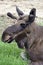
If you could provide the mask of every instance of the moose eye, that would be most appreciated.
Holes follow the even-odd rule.
[[[24,18],[20,17],[19,20],[22,20]]]
[[[22,23],[20,24],[24,29],[26,26],[26,24]]]

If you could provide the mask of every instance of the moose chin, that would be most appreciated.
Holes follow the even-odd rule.
[[[8,16],[13,19],[14,19],[18,20],[17,21],[17,24],[15,24],[9,27],[3,32],[2,37],[2,41],[4,42],[6,42],[11,43],[14,39],[16,41],[19,48],[25,48],[26,51],[30,57],[31,63],[30,65],[43,65],[43,26],[39,26],[39,25],[35,23],[36,12],[36,8],[32,8],[29,14],[28,15],[24,15],[24,14],[16,5],[16,10],[19,16],[19,18],[16,17],[9,12],[7,13],[7,17]],[[16,22],[15,20],[14,21]]]

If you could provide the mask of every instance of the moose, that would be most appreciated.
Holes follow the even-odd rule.
[[[30,65],[43,65],[43,26],[39,26],[35,21],[36,13],[36,8],[32,8],[29,14],[30,15],[24,15],[24,14],[17,6],[16,9],[19,16],[19,18],[17,18],[14,16],[9,12],[6,14],[13,19],[16,19],[18,23],[9,27],[3,32],[2,37],[2,41],[4,42],[6,42],[11,43],[14,39],[16,41],[19,48],[25,48],[26,51],[30,57],[31,63]]]

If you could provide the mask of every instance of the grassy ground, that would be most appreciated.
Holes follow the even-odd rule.
[[[0,65],[27,65],[27,61],[24,61],[20,56],[20,52],[24,50],[19,49],[16,44],[16,42],[12,42],[11,44],[6,43],[6,44],[0,41]]]

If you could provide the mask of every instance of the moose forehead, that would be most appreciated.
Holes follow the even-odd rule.
[[[28,19],[28,15],[24,15],[22,16],[21,16],[17,19],[20,20],[27,21]]]

